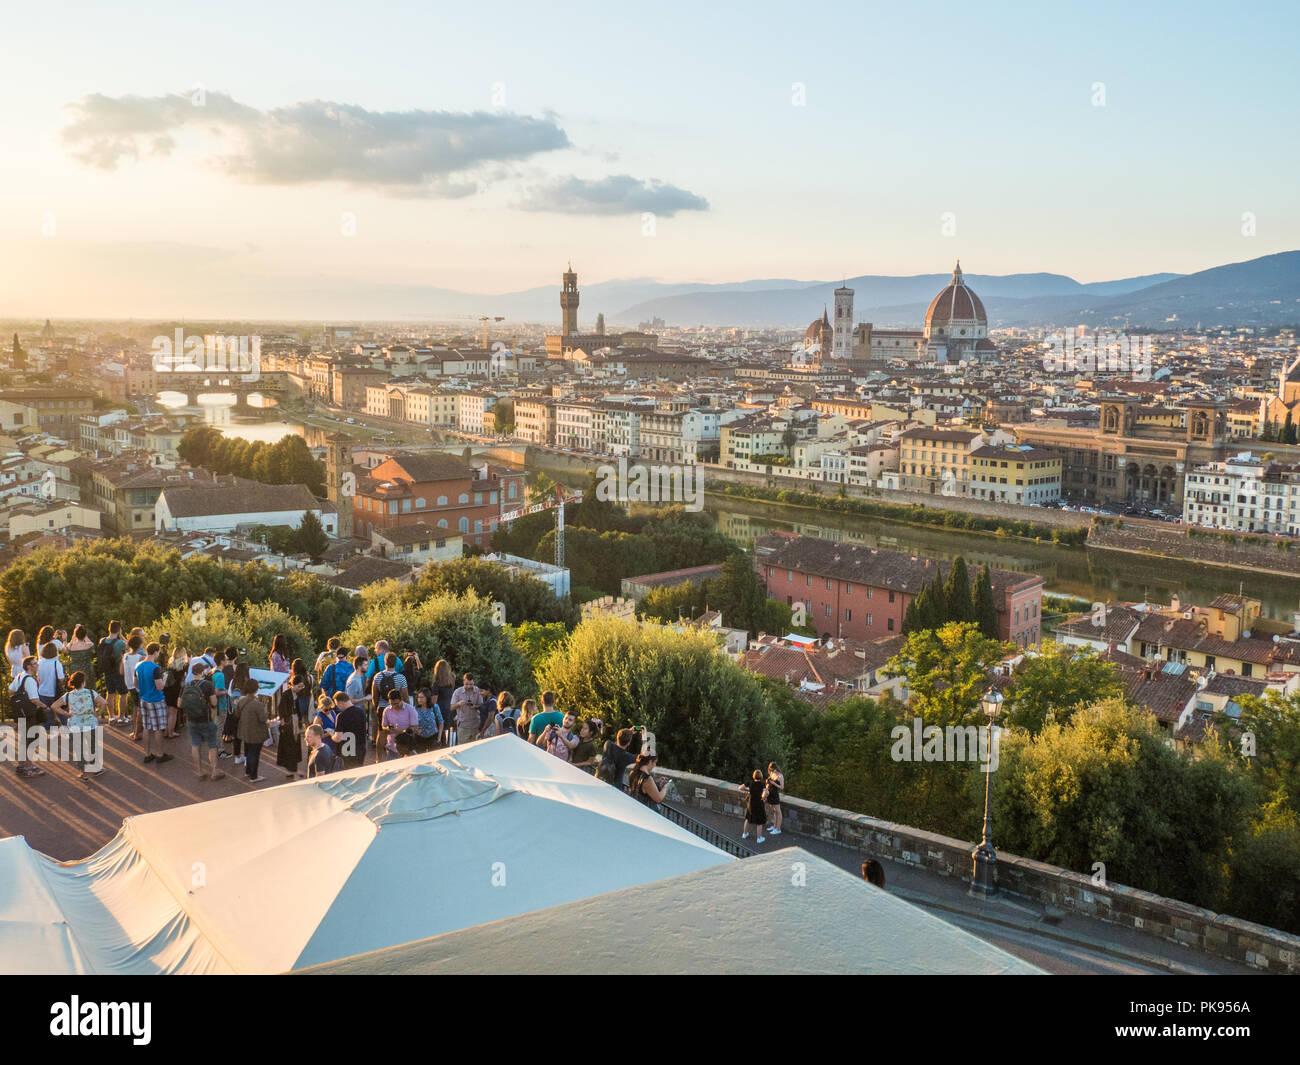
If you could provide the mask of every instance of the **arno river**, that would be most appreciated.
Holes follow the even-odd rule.
[[[708,499],[705,509],[721,532],[749,546],[755,537],[774,530],[949,559],[963,554],[969,564],[991,566],[1040,574],[1045,579],[1047,591],[1098,601],[1142,601],[1167,604],[1172,593],[1184,600],[1206,606],[1216,595],[1241,589],[1248,595],[1261,600],[1266,616],[1283,619],[1300,610],[1300,580],[1136,555],[883,522],[873,518],[793,510],[760,502]]]
[[[721,532],[749,547],[756,536],[776,530],[950,559],[962,554],[970,564],[1037,573],[1044,577],[1048,593],[1067,594],[1093,602],[1146,600],[1165,605],[1174,593],[1185,601],[1205,605],[1219,594],[1241,590],[1262,602],[1266,616],[1282,619],[1300,611],[1300,581],[1246,570],[1212,568],[1203,564],[1077,547],[1071,547],[933,528],[890,523],[867,517],[810,512],[753,501],[725,500],[709,496],[705,509]],[[307,436],[309,445],[323,442],[323,432],[282,420],[269,411],[242,416],[205,406],[206,420],[228,435],[273,442],[289,432]]]

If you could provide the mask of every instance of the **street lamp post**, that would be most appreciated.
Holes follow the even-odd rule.
[[[984,768],[986,776],[986,786],[983,836],[981,842],[972,851],[973,870],[971,892],[990,898],[998,895],[997,878],[997,858],[992,841],[992,823],[990,797],[991,787],[991,761],[993,737],[992,732],[993,724],[1003,702],[1003,695],[993,687],[983,697],[981,705],[988,719],[988,744]]]

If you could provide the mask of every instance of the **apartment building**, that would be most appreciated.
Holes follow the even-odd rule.
[[[518,439],[535,444],[547,445],[556,443],[556,429],[555,400],[543,397],[517,397],[514,404],[515,416],[515,435]]]
[[[1292,536],[1300,535],[1300,467],[1281,465],[1248,452],[1242,452],[1222,462],[1207,463],[1196,467],[1185,475],[1183,517],[1184,523],[1224,530],[1278,534]]]
[[[954,495],[967,495],[971,471],[971,453],[985,444],[983,433],[977,430],[950,429],[919,427],[902,432],[900,442],[900,487],[905,490]]]
[[[502,512],[519,506],[524,501],[524,471],[486,465],[470,466],[465,460],[440,453],[418,455],[401,451],[387,456],[358,481],[353,507],[355,535],[370,540],[373,533],[399,526],[423,524],[448,533],[459,533],[467,544],[482,547],[490,546],[492,525]]]
[[[907,606],[936,575],[946,580],[947,563],[894,551],[777,532],[755,540],[755,564],[768,596],[792,606],[802,603],[808,624],[829,637],[868,641],[901,634]],[[994,569],[990,573],[997,608],[999,637],[1025,649],[1040,642],[1041,601],[1044,581],[1039,575]]]
[[[1056,453],[1026,446],[983,446],[969,452],[970,465],[965,494],[974,498],[1028,505],[1039,505],[1060,500],[1062,459]]]

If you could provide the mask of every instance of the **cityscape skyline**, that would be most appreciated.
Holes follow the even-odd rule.
[[[589,282],[646,277],[676,283],[933,273],[960,257],[987,274],[1062,272],[1084,283],[1166,271],[1185,273],[1300,247],[1288,176],[1299,161],[1295,145],[1277,137],[1295,81],[1283,51],[1297,14],[1275,3],[1220,13],[1207,4],[1168,6],[1070,25],[1009,6],[912,12],[829,4],[823,17],[767,33],[780,8],[761,4],[752,26],[727,13],[670,6],[632,32],[616,13],[574,4],[560,17],[509,4],[510,40],[500,39],[493,12],[401,10],[403,34],[392,33],[391,8],[363,18],[326,3],[311,23],[237,3],[224,27],[147,2],[110,14],[67,4],[34,13],[11,35],[13,57],[0,76],[11,109],[0,234],[10,252],[0,270],[1,313],[64,316],[259,315],[250,293],[293,318],[295,295],[409,287],[499,293],[550,283],[557,259],[581,262]],[[73,12],[85,29],[51,68],[44,50]],[[836,63],[831,40],[871,41],[863,62]],[[620,40],[663,62],[646,67],[615,62]],[[1236,145],[1260,145],[1261,165],[1244,167]]]

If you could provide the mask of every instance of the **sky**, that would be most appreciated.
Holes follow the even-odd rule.
[[[570,259],[586,282],[641,277],[681,283],[946,272],[957,257],[969,273],[1059,272],[1086,282],[1164,271],[1187,272],[1300,247],[1300,216],[1294,192],[1300,149],[1294,122],[1300,6],[1293,3],[899,3],[514,3],[162,3],[126,0],[111,5],[46,2],[6,16],[0,84],[0,314],[66,317],[297,315],[335,293],[345,318],[372,293],[503,292],[554,284]]]

